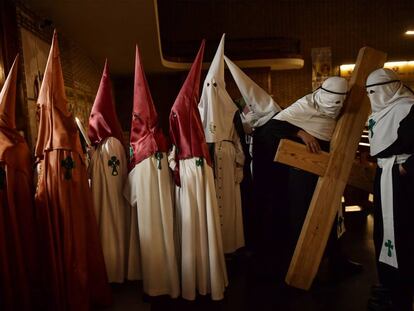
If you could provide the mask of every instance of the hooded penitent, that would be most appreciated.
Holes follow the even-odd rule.
[[[36,233],[34,221],[34,214],[33,195],[34,189],[32,181],[32,167],[30,151],[24,139],[15,128],[15,105],[18,56],[16,58],[0,93],[0,255],[0,304],[4,310],[31,310],[34,306],[33,294],[36,283],[38,263],[36,259],[37,250],[36,245]]]
[[[158,152],[164,152],[168,151],[168,146],[167,141],[158,123],[158,116],[151,96],[142,65],[138,48],[136,47],[135,79],[134,82],[134,99],[132,117],[130,143],[133,150],[133,155],[131,161],[132,167],[139,163],[150,156]]]
[[[175,147],[169,157],[170,165],[175,168],[180,184],[176,189],[176,203],[178,234],[178,243],[181,247],[180,251],[181,265],[182,297],[194,301],[197,292],[203,295],[210,293],[213,300],[222,299],[225,287],[228,282],[223,250],[218,208],[210,159],[197,106],[202,60],[204,49],[204,40],[196,58],[173,106],[170,115],[170,134]],[[178,158],[178,163],[174,166],[174,160]]]
[[[92,145],[97,146],[100,142],[109,137],[114,137],[123,144],[123,138],[122,129],[117,118],[115,107],[113,100],[112,90],[109,73],[109,68],[107,60],[106,60],[99,88],[93,105],[91,111],[89,119],[88,135]]]
[[[198,106],[200,113],[206,140],[207,143],[213,143],[229,139],[232,135],[233,120],[237,107],[225,89],[224,72],[224,43],[225,35],[223,35],[204,82],[202,93]]]
[[[206,77],[199,105],[198,105],[203,125],[207,143],[214,144],[213,148],[214,152],[213,158],[215,183],[220,215],[224,252],[231,253],[244,246],[243,220],[241,206],[240,183],[243,177],[243,173],[244,155],[238,135],[233,122],[237,107],[225,89],[224,72],[224,39],[225,35],[223,35]]]
[[[404,219],[412,219],[413,212],[409,212],[412,206],[412,193],[406,193],[405,189],[409,189],[409,183],[410,177],[401,178],[399,173],[394,172],[396,164],[402,164],[406,167],[412,167],[413,142],[412,137],[412,110],[414,103],[414,96],[410,90],[403,85],[396,74],[392,70],[380,68],[374,71],[368,76],[366,83],[366,90],[371,103],[372,113],[369,117],[368,122],[370,146],[370,154],[376,157],[380,169],[379,188],[375,188],[376,193],[380,200],[375,200],[375,206],[380,207],[382,216],[382,236],[376,235],[376,247],[379,254],[379,261],[395,268],[401,267],[401,271],[407,271],[407,262],[411,266],[413,250],[406,244],[411,244],[413,233],[411,225],[407,225]],[[376,231],[381,233],[381,228]]]
[[[171,110],[170,117],[170,135],[173,145],[178,148],[176,156],[176,160],[182,160],[197,157],[205,159],[211,167],[211,161],[206,142],[200,115],[197,109],[202,61],[204,50],[205,42],[203,41],[196,59],[193,64]],[[175,181],[179,186],[179,178]]]
[[[89,120],[89,128],[88,135],[95,148],[88,169],[90,178],[96,217],[103,250],[109,282],[123,282],[127,275],[126,259],[129,253],[134,255],[133,249],[128,253],[129,241],[129,232],[131,209],[123,195],[123,188],[127,175],[127,161],[123,144],[122,131],[117,118],[112,95],[108,65],[105,61],[105,67]]]
[[[274,118],[274,119],[288,122],[296,126],[301,128],[313,136],[321,140],[330,141],[336,125],[336,119],[340,112],[344,102],[347,93],[348,85],[346,79],[339,77],[330,77],[323,82],[322,86],[312,93],[301,98],[290,106],[279,113]]]
[[[282,109],[278,105],[268,93],[260,87],[239,68],[231,61],[228,57],[224,56],[227,65],[246,103],[248,111],[244,116],[251,127],[258,127],[263,125]]]
[[[79,137],[73,116],[67,109],[67,104],[56,33],[55,32],[38,98],[39,122],[39,130],[35,153],[39,168],[39,175],[35,199],[38,216],[42,258],[42,275],[44,279],[45,304],[49,308],[55,310],[89,310],[93,304],[106,305],[111,302],[111,294],[107,279],[104,260],[94,213],[91,193],[88,184],[85,164]]]
[[[158,118],[145,76],[138,48],[136,48],[134,96],[131,130],[131,145],[133,150],[132,161],[132,169],[128,176],[127,182],[124,189],[125,196],[129,201],[136,214],[137,210],[139,240],[141,252],[141,262],[129,263],[138,268],[141,264],[144,293],[151,296],[168,295],[174,298],[178,296],[180,291],[177,262],[174,243],[172,182],[167,159],[167,143],[161,129],[158,125]]]

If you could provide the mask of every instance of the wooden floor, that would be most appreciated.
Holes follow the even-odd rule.
[[[310,291],[307,292],[290,288],[282,282],[278,282],[266,277],[258,277],[254,272],[249,255],[243,252],[228,262],[229,278],[230,282],[223,301],[213,302],[207,297],[199,297],[195,302],[188,302],[181,299],[171,299],[163,297],[150,300],[143,297],[141,284],[133,282],[125,284],[113,286],[115,304],[108,310],[145,310],[158,311],[177,310],[184,311],[189,310],[193,311],[203,310],[228,311],[232,310],[236,311],[298,310],[357,311],[366,310],[367,301],[369,296],[370,286],[377,281],[375,266],[372,236],[373,222],[372,216],[363,212],[349,212],[345,215],[347,230],[344,237],[344,249],[349,258],[363,264],[364,268],[362,273],[346,277],[341,280],[333,280],[325,268],[326,264],[322,262],[320,272]]]

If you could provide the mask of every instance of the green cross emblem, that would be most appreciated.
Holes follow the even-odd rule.
[[[0,167],[0,190],[4,189],[5,185],[5,181],[6,173],[3,167]]]
[[[195,164],[196,162],[196,166],[198,166],[202,167],[203,165],[203,158],[198,158],[197,160],[196,158]]]
[[[71,157],[69,156],[62,160],[61,162],[62,168],[63,166],[66,170],[64,175],[65,179],[69,180],[70,179],[72,178],[72,172],[71,170],[75,168],[75,163]]]
[[[160,169],[161,169],[161,159],[163,158],[163,154],[160,152],[156,152],[155,155],[156,160],[157,158],[158,164],[157,168]]]
[[[370,135],[372,139],[374,132],[373,134],[373,129],[376,123],[373,119],[369,119],[368,126],[368,130],[370,131]]]
[[[394,247],[391,241],[392,240],[388,240],[384,245],[388,248],[388,257],[392,257],[392,249],[394,249]]]
[[[118,174],[117,168],[120,164],[120,162],[117,158],[116,156],[112,156],[108,162],[108,166],[111,167],[112,167],[112,174],[113,176],[117,176]]]

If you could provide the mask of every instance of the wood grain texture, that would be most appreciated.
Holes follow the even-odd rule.
[[[319,153],[312,153],[307,150],[305,145],[286,139],[281,139],[274,160],[275,161],[285,164],[310,172],[319,176],[324,176],[329,159],[329,153],[322,151]]]
[[[386,54],[368,47],[360,49],[353,74],[350,81],[351,89],[344,106],[343,113],[336,127],[331,144],[330,156],[325,175],[319,178],[294,254],[285,281],[291,286],[307,290],[309,289],[317,272],[333,223],[344,190],[353,164],[360,137],[369,112],[369,101],[365,91],[365,81],[370,72],[383,66],[386,59]]]

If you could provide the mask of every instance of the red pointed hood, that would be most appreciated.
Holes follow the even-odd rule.
[[[161,129],[158,124],[158,117],[150,92],[141,60],[139,50],[137,45],[136,50],[135,70],[134,91],[134,99],[132,117],[130,143],[133,150],[133,156],[131,161],[131,165],[134,166],[150,156],[157,152],[168,152],[168,143]]]
[[[89,120],[88,136],[93,146],[98,145],[103,140],[109,137],[115,137],[122,143],[124,143],[122,129],[118,120],[113,100],[111,83],[109,73],[109,68],[106,60],[100,84],[91,112]]]
[[[9,72],[6,80],[0,93],[0,126],[9,127],[7,128],[15,129],[16,125],[15,124],[15,113],[16,91],[17,80],[18,68],[18,62],[19,56],[17,55]]]
[[[170,117],[170,135],[174,145],[176,145],[178,150],[177,155],[178,160],[196,157],[201,157],[205,158],[208,164],[211,165],[211,161],[207,145],[205,139],[203,127],[197,105],[199,100],[199,93],[202,62],[204,52],[205,40],[203,40],[195,60],[181,89],[171,110]]]
[[[35,152],[35,157],[42,157],[45,151],[52,150],[61,149],[77,151],[82,155],[82,150],[77,128],[73,117],[67,108],[67,101],[65,93],[63,76],[62,71],[56,31],[54,31],[53,39],[40,90],[37,102],[39,117],[39,127],[36,147]]]

